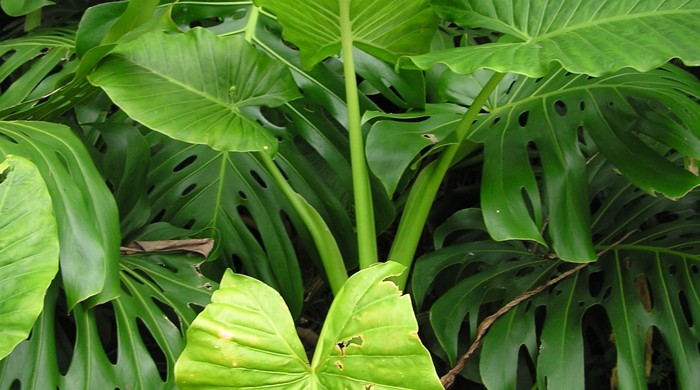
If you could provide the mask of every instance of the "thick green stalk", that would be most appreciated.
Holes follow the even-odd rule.
[[[495,73],[481,91],[464,115],[455,132],[458,142],[446,148],[439,158],[424,168],[418,176],[410,192],[399,226],[396,237],[391,248],[388,259],[403,264],[410,270],[423,229],[438,190],[462,143],[467,137],[473,122],[488,98],[498,85],[505,74]],[[406,283],[408,272],[404,272],[401,276],[395,279],[400,288],[404,287]]]
[[[355,213],[357,235],[360,269],[366,268],[378,261],[375,226],[374,213],[368,168],[364,152],[364,142],[361,127],[361,118],[353,55],[352,22],[350,18],[350,0],[340,0],[340,18],[342,53],[348,115],[349,134]]]
[[[329,284],[334,295],[337,295],[340,289],[348,278],[347,273],[343,259],[334,237],[323,219],[315,209],[300,195],[293,189],[271,157],[266,152],[259,152],[258,156],[292,205],[299,216],[302,220],[309,231],[320,256]]]

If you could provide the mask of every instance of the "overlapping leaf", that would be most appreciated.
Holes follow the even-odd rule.
[[[700,378],[695,368],[700,362],[700,352],[697,348],[700,338],[695,325],[700,317],[697,286],[700,281],[700,259],[697,255],[697,194],[693,192],[680,202],[646,196],[613,172],[612,166],[599,158],[590,166],[592,197],[600,206],[593,217],[593,230],[602,238],[596,250],[602,251],[615,244],[600,260],[534,297],[528,299],[498,319],[485,338],[478,364],[480,379],[490,389],[508,389],[527,382],[522,376],[529,358],[537,368],[530,379],[539,386],[551,388],[570,387],[583,389],[594,375],[594,363],[583,358],[591,342],[616,350],[616,380],[620,387],[636,387],[647,382],[645,367],[650,361],[644,350],[654,345],[666,344],[680,388],[691,388]],[[451,361],[470,343],[458,336],[463,321],[467,321],[469,335],[473,339],[478,321],[494,310],[494,302],[506,302],[545,283],[564,269],[562,263],[548,259],[545,255],[513,243],[478,241],[450,245],[418,260],[413,279],[417,302],[422,305],[430,291],[440,297],[431,306],[431,325]],[[452,220],[451,225],[463,228],[474,223],[456,224]],[[640,228],[621,243],[615,241]],[[665,352],[653,349],[654,356]],[[608,340],[610,334],[614,334],[614,341]]]
[[[393,63],[402,55],[418,54],[427,50],[439,20],[428,6],[429,0],[398,0],[381,2],[369,0],[324,0],[312,2],[301,0],[288,1],[278,0],[256,0],[255,4],[271,10],[278,16],[280,22],[284,27],[284,38],[299,47],[302,64],[309,69],[326,58],[341,53],[341,39],[347,39],[357,47],[370,54],[385,61]]]
[[[55,3],[47,0],[1,0],[0,4],[2,11],[11,16],[17,17],[28,14],[34,11],[40,10],[41,8]]]
[[[66,78],[71,74],[78,62],[70,58],[73,53],[74,35],[72,30],[49,30],[19,38],[5,40],[0,43],[0,81],[10,86],[0,94],[0,118],[4,118],[15,112],[22,111],[36,104],[38,100],[50,95],[66,82]]]
[[[531,77],[541,77],[548,73],[555,62],[570,72],[598,76],[628,67],[641,71],[646,71],[659,67],[672,58],[679,58],[689,65],[700,65],[700,48],[695,44],[700,38],[700,32],[696,27],[700,22],[700,1],[650,0],[608,0],[592,2],[583,0],[555,2],[529,2],[513,0],[434,0],[433,5],[441,16],[465,27],[484,27],[505,35],[499,42],[434,52],[411,58],[414,63],[425,70],[435,63],[444,63],[458,73],[468,74],[481,67],[501,72],[519,73]]]
[[[77,305],[71,317],[65,317],[65,307],[58,293],[58,286],[54,285],[47,296],[45,309],[33,329],[31,338],[21,343],[13,353],[0,363],[0,388],[36,389],[40,388],[69,389],[79,388],[172,389],[174,385],[172,368],[177,357],[185,346],[184,333],[194,319],[198,308],[205,306],[210,300],[212,288],[216,288],[216,283],[204,278],[197,270],[200,259],[178,254],[163,255],[135,255],[122,258],[120,279],[124,289],[122,295],[108,304],[87,309],[81,304]]]
[[[58,270],[58,259],[59,253],[58,234],[50,196],[40,173],[30,161],[18,156],[7,156],[0,166],[0,174],[2,178],[0,185],[0,360],[7,356],[18,343],[27,338],[32,327],[43,307],[44,296]]]
[[[44,122],[19,122],[0,122],[0,151],[5,154],[14,154],[30,159],[38,168],[46,182],[52,201],[57,222],[60,241],[60,262],[61,276],[70,309],[77,303],[92,297],[92,304],[102,303],[117,296],[119,291],[118,272],[118,251],[120,238],[117,211],[113,198],[82,143],[66,126]]]
[[[176,366],[177,385],[182,389],[200,388],[207,386],[234,389],[240,389],[263,386],[272,389],[344,388],[385,389],[438,389],[442,388],[432,366],[430,357],[417,336],[417,326],[408,296],[401,296],[395,285],[385,279],[402,270],[402,265],[389,262],[358,272],[347,281],[331,306],[311,363],[307,359],[291,318],[282,299],[276,292],[257,280],[239,274],[227,273],[221,283],[221,289],[214,293],[211,304],[199,315],[188,332],[188,344]]]
[[[201,28],[196,28],[185,34],[168,35],[161,33],[150,33],[128,43],[120,45],[106,58],[89,78],[91,82],[103,88],[114,101],[134,119],[153,129],[176,139],[192,143],[208,145],[217,150],[228,151],[263,151],[274,154],[277,148],[276,139],[246,113],[257,106],[277,106],[300,96],[288,70],[251,46],[240,37],[219,37]]]

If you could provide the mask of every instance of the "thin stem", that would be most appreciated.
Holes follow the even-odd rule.
[[[353,57],[352,22],[350,18],[350,0],[340,0],[340,18],[342,53],[348,115],[349,135],[356,225],[360,268],[366,268],[378,261],[374,214],[369,174],[364,152],[364,142],[361,127],[361,119],[355,69]]]
[[[458,152],[463,141],[467,139],[473,122],[488,98],[498,85],[505,74],[495,73],[481,91],[464,115],[455,132],[458,142],[446,148],[437,160],[425,167],[418,176],[410,192],[404,213],[400,222],[396,237],[393,243],[388,259],[403,264],[410,270],[424,226],[437,193],[446,173]],[[409,272],[404,272],[401,276],[395,279],[400,288],[404,288]]]
[[[248,43],[252,43],[255,33],[255,28],[257,23],[260,10],[258,6],[252,5],[250,11],[250,15],[248,20],[246,24],[244,38]]]
[[[320,256],[329,284],[334,295],[337,295],[340,289],[348,278],[342,255],[334,238],[330,230],[323,219],[313,207],[300,195],[293,189],[271,157],[266,152],[259,152],[258,156],[274,179],[308,229]]]

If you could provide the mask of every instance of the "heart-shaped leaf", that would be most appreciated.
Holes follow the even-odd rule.
[[[346,39],[362,50],[387,62],[394,63],[399,56],[422,53],[427,50],[439,20],[428,6],[430,0],[399,0],[385,1],[363,0],[323,0],[317,1],[295,0],[255,0],[255,4],[272,10],[278,17],[284,28],[283,37],[300,48],[301,63],[308,69],[326,58],[340,53],[342,40]]]
[[[273,155],[277,149],[277,140],[248,114],[250,110],[259,106],[278,106],[300,96],[289,71],[284,67],[253,47],[240,37],[219,37],[204,29],[196,28],[185,34],[150,33],[128,43],[120,45],[103,61],[89,78],[92,83],[103,88],[114,102],[133,118],[154,130],[161,132],[175,139],[197,144],[205,144],[222,151],[264,151]]]
[[[388,262],[358,272],[349,279],[334,300],[325,323],[311,364],[307,360],[303,347],[296,333],[293,322],[281,298],[275,291],[259,281],[243,275],[227,272],[222,280],[221,287],[212,297],[212,301],[198,317],[187,332],[188,345],[176,364],[176,381],[180,389],[194,389],[208,386],[231,389],[262,387],[272,389],[347,388],[370,389],[442,389],[434,370],[430,357],[417,336],[417,326],[408,295],[401,296],[394,283],[384,280],[404,269],[398,263]]]
[[[541,77],[550,71],[553,63],[559,63],[569,72],[598,76],[628,67],[641,71],[647,71],[659,67],[676,56],[689,65],[700,65],[700,47],[696,44],[700,39],[700,1],[644,0],[621,0],[540,2],[509,0],[434,0],[433,5],[440,15],[464,27],[490,29],[506,36],[498,42],[433,52],[410,59],[421,68],[426,69],[437,63],[444,63],[458,73],[468,74],[479,68],[485,68],[504,73],[517,73],[532,77]]]
[[[7,356],[17,344],[27,337],[43,306],[45,294],[58,269],[59,246],[57,229],[50,197],[45,184],[36,167],[30,161],[18,156],[8,156],[0,165],[0,274],[0,360]]]

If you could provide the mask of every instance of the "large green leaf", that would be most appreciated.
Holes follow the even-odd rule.
[[[122,257],[119,275],[123,288],[122,295],[109,303],[86,310],[83,304],[78,304],[70,316],[66,315],[65,306],[56,283],[49,291],[44,311],[35,325],[29,340],[23,342],[4,360],[0,362],[0,388],[25,390],[46,389],[173,389],[174,383],[172,368],[177,357],[185,347],[184,333],[194,319],[199,309],[208,303],[216,283],[205,278],[197,271],[202,260],[179,254],[162,255],[137,255]]]
[[[646,388],[645,365],[667,353],[673,372],[664,372],[665,367],[655,366],[653,375],[674,375],[678,388],[692,389],[700,380],[696,367],[700,364],[700,336],[695,325],[700,317],[698,237],[697,191],[680,201],[649,197],[614,172],[610,164],[598,157],[589,167],[591,174],[591,201],[598,206],[593,218],[593,231],[600,239],[597,250],[602,251],[630,232],[636,232],[604,254],[599,260],[533,297],[528,298],[496,321],[485,338],[477,364],[475,356],[469,363],[472,369],[478,368],[480,379],[490,389],[509,389],[518,386],[530,387],[535,381],[540,388],[595,388],[609,385],[611,372],[596,372],[607,364],[589,360],[586,354],[593,348],[599,356],[609,356],[609,364],[616,367],[615,379],[621,388]],[[537,247],[525,247],[516,242],[502,243],[487,241],[458,242],[419,259],[414,272],[413,285],[418,304],[431,303],[431,325],[452,362],[475,336],[478,321],[518,295],[542,285],[566,269],[563,263],[551,260]],[[462,321],[466,321],[468,339],[459,335]],[[470,226],[451,221],[452,229]],[[652,348],[652,356],[645,355],[645,348]],[[528,372],[527,365],[537,368],[535,372]],[[465,214],[461,218],[472,218]]]
[[[49,194],[45,184],[38,170],[30,161],[18,156],[8,156],[0,165],[0,174],[2,178],[0,187],[0,360],[7,356],[18,343],[27,337],[43,306],[44,295],[57,272],[59,251],[57,229]]]
[[[117,46],[89,78],[92,83],[103,88],[114,101],[134,119],[153,129],[176,139],[197,144],[205,144],[222,151],[263,151],[274,154],[277,149],[277,140],[259,124],[250,118],[249,111],[259,106],[278,106],[299,96],[288,70],[251,46],[240,37],[218,37],[205,29],[197,28],[185,34],[150,33],[128,43]]]
[[[417,326],[408,296],[401,296],[395,285],[384,279],[401,271],[403,267],[396,263],[389,262],[359,272],[351,277],[336,297],[329,311],[311,365],[307,360],[303,347],[295,331],[294,324],[281,298],[276,292],[257,280],[229,272],[223,278],[220,289],[212,297],[212,301],[198,317],[188,332],[188,345],[176,364],[177,385],[182,389],[215,388],[242,389],[256,387],[275,389],[338,389],[342,388],[381,389],[438,389],[442,388],[432,366],[430,357],[417,336]]]
[[[549,72],[553,63],[558,63],[570,72],[598,76],[628,67],[641,71],[647,71],[662,65],[672,58],[679,58],[689,65],[700,65],[700,47],[694,43],[700,40],[700,31],[696,27],[700,22],[700,1],[654,0],[604,0],[595,2],[582,0],[556,2],[503,0],[433,0],[433,5],[440,15],[462,26],[487,28],[505,35],[497,42],[433,52],[410,59],[424,70],[436,63],[444,63],[456,72],[466,74],[483,67],[499,72],[519,73],[531,77],[541,77]]]
[[[284,28],[284,38],[300,48],[301,63],[309,69],[326,58],[340,53],[342,36],[364,51],[392,64],[401,56],[421,53],[427,50],[439,20],[428,6],[429,0],[406,0],[384,1],[362,0],[322,0],[313,2],[301,0],[255,0],[255,4],[271,10],[276,14]]]
[[[76,303],[92,297],[91,304],[102,303],[117,296],[119,292],[118,272],[119,240],[118,214],[113,198],[82,143],[66,126],[44,122],[0,122],[0,151],[5,154],[15,154],[29,159],[37,166],[45,181],[52,199],[60,240],[60,267],[63,286],[67,294],[69,311]]]

